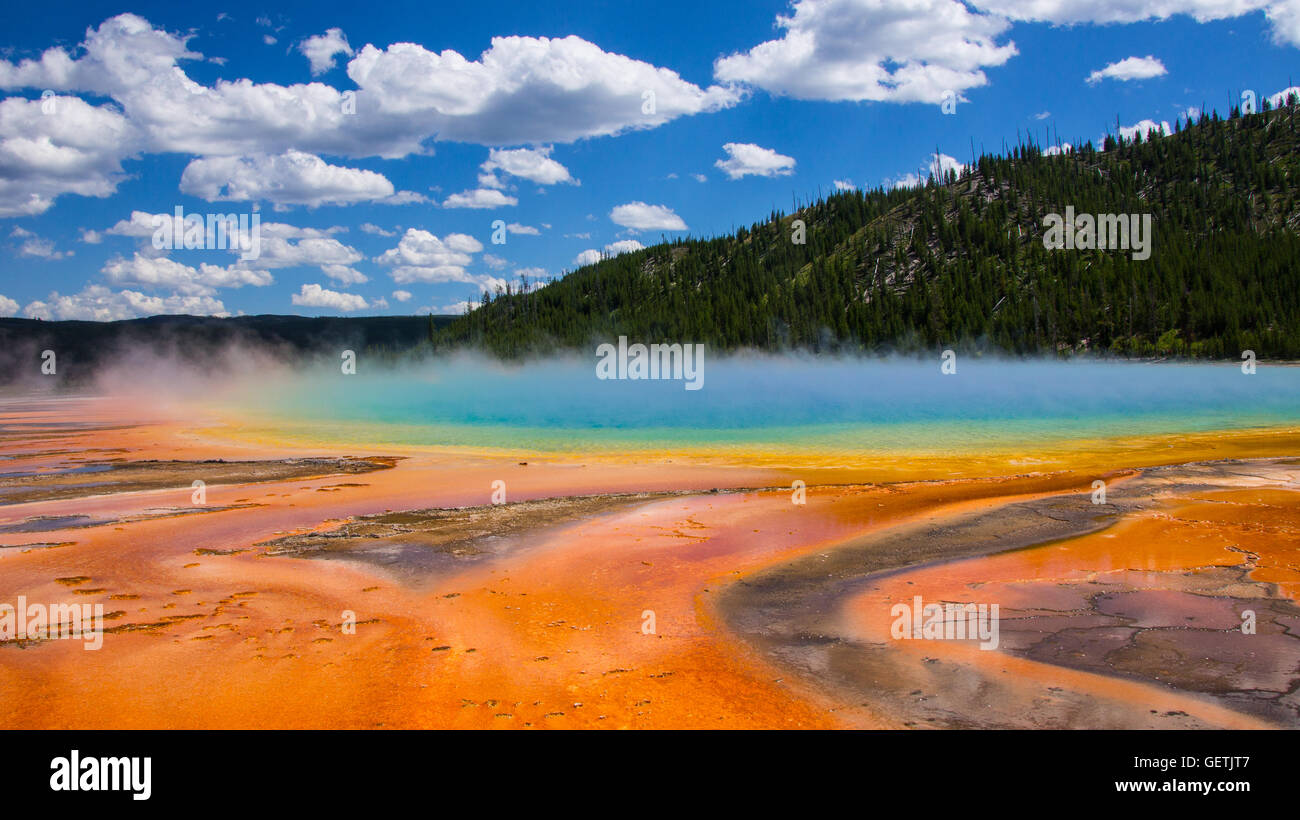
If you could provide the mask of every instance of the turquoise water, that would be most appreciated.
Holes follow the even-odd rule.
[[[1238,365],[958,361],[957,374],[942,375],[938,361],[769,358],[706,359],[702,390],[687,391],[682,380],[597,380],[593,361],[553,360],[514,367],[461,358],[398,371],[367,372],[363,361],[356,375],[314,373],[276,387],[274,404],[267,408],[265,391],[245,399],[266,412],[268,423],[280,429],[329,440],[564,451],[698,447],[804,448],[835,451],[962,451],[1037,442],[1300,425],[1300,368],[1261,364],[1254,375],[1244,375]]]

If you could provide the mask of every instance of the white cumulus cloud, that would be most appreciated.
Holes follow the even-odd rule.
[[[490,48],[473,61],[450,49],[437,54],[413,43],[396,43],[383,50],[367,44],[348,65],[349,77],[376,100],[380,112],[389,116],[422,119],[443,139],[494,145],[563,142],[661,125],[681,116],[717,110],[735,104],[742,96],[734,89],[717,86],[703,89],[683,80],[673,71],[606,51],[580,37],[544,38],[511,36],[492,38]]]
[[[75,251],[61,251],[56,249],[53,241],[36,235],[20,228],[15,228],[11,235],[24,239],[18,249],[18,256],[31,257],[48,260],[58,260],[75,255]]]
[[[1300,101],[1300,87],[1291,86],[1268,97],[1272,108],[1277,108],[1287,105],[1292,98]],[[1189,109],[1189,117],[1191,116]],[[1196,115],[1199,116],[1199,111]]]
[[[109,105],[93,106],[76,97],[54,96],[44,100],[28,100],[14,96],[0,101],[0,217],[38,215],[48,210],[59,195],[68,194],[103,198],[115,193],[118,185],[125,177],[121,160],[137,152],[138,134],[132,124]],[[4,63],[0,60],[0,87],[3,87]]]
[[[518,201],[515,197],[509,196],[498,190],[481,188],[450,195],[443,203],[443,207],[450,208],[490,209],[517,205]]]
[[[750,143],[727,143],[722,147],[729,157],[716,161],[715,166],[724,171],[730,179],[738,179],[748,175],[770,177],[792,174],[796,161],[791,157],[780,154],[773,150]]]
[[[326,308],[344,311],[352,311],[364,309],[369,306],[363,296],[324,289],[320,284],[303,284],[298,294],[293,294],[291,298],[292,304],[300,306]]]
[[[321,266],[322,272],[330,278],[342,284],[361,284],[368,281],[368,277],[359,271],[346,265],[336,264],[327,264]]]
[[[610,214],[610,219],[616,224],[634,230],[661,230],[682,231],[687,230],[687,226],[682,219],[669,208],[662,205],[652,205],[639,201],[636,201],[614,207]]]
[[[957,0],[795,0],[792,16],[778,15],[776,25],[785,33],[778,39],[763,42],[746,52],[719,58],[713,66],[716,80],[752,85],[778,95],[811,100],[849,101],[940,102],[946,93],[982,86],[988,81],[982,69],[1001,65],[1017,53],[1014,43],[999,44],[998,39],[1010,26],[1001,16],[980,13]]]
[[[297,48],[308,58],[312,75],[318,75],[332,69],[335,64],[335,55],[340,54],[352,55],[354,53],[341,29],[337,28],[330,28],[323,34],[310,37],[301,42]]]
[[[1144,119],[1130,126],[1121,126],[1119,130],[1120,134],[1125,141],[1131,141],[1136,135],[1141,134],[1144,139],[1153,136],[1166,135],[1172,133],[1169,123],[1165,121],[1157,123],[1150,119]]]
[[[529,180],[541,185],[551,185],[559,183],[577,183],[568,170],[560,163],[549,156],[553,148],[549,147],[509,149],[492,149],[488,160],[482,164],[482,170],[490,174],[498,170],[507,174]]]
[[[207,295],[186,295],[152,296],[133,290],[113,291],[101,285],[88,285],[80,293],[65,295],[53,291],[45,300],[32,301],[23,310],[25,317],[49,320],[115,321],[155,315],[198,315],[225,316],[229,315],[221,301]]]
[[[913,188],[922,186],[931,176],[943,182],[949,172],[954,172],[959,176],[969,167],[951,156],[941,153],[931,154],[925,163],[915,172],[908,172],[894,179],[885,181],[885,188]]]
[[[473,262],[473,255],[482,251],[484,246],[474,237],[464,234],[452,233],[441,238],[425,230],[409,228],[396,246],[384,252],[374,261],[392,267],[392,278],[398,284],[445,282],[463,282],[476,284],[485,289],[493,288],[498,282],[504,286],[504,281],[495,277],[471,274],[465,269]]]
[[[1274,39],[1278,42],[1288,42],[1293,45],[1300,44],[1300,28],[1295,27],[1297,6],[1294,0],[1098,0],[1094,3],[1087,0],[974,0],[974,5],[980,9],[1015,20],[1055,23],[1059,25],[1129,23],[1151,20],[1165,20],[1178,15],[1185,15],[1202,22],[1233,18],[1263,10],[1272,25]]]
[[[116,105],[96,107],[59,96],[83,120],[95,115],[103,123],[28,122],[32,115],[0,114],[0,147],[7,135],[19,140],[13,149],[41,149],[41,131],[57,130],[43,150],[63,157],[44,175],[26,174],[27,188],[0,189],[0,201],[19,213],[37,213],[49,207],[51,197],[65,191],[100,196],[112,189],[119,159],[139,151],[213,157],[280,155],[292,150],[318,155],[397,158],[429,151],[426,142],[436,139],[496,146],[552,144],[658,126],[680,117],[733,106],[744,95],[731,87],[703,88],[682,80],[674,71],[604,50],[580,38],[498,37],[474,60],[449,49],[437,54],[411,42],[380,48],[368,43],[346,65],[354,89],[342,90],[323,82],[284,85],[247,78],[200,83],[185,73],[186,62],[206,59],[188,46],[193,35],[168,32],[129,12],[103,21],[75,48],[53,46],[36,59],[0,60],[0,89],[47,89],[111,98]],[[344,38],[323,35],[315,64],[343,52]],[[41,101],[7,99],[9,109],[32,108],[39,117]],[[20,179],[0,166],[0,181]]]
[[[1131,57],[1109,64],[1103,68],[1092,72],[1086,80],[1087,84],[1094,85],[1105,79],[1112,79],[1120,81],[1127,81],[1154,78],[1168,73],[1162,61],[1150,55],[1146,57]]]
[[[301,228],[283,223],[261,223],[260,228],[260,243],[259,254],[255,260],[242,261],[237,265],[276,269],[303,266],[317,266],[323,269],[329,266],[349,266],[364,259],[364,255],[356,249],[329,236],[330,232],[307,228]],[[237,248],[233,253],[242,253]]]
[[[279,205],[295,204],[316,207],[326,204],[344,204],[381,200],[395,195],[394,187],[388,179],[377,172],[328,164],[319,156],[291,149],[283,154],[234,157],[195,158],[182,172],[180,191],[211,201],[225,200],[240,201],[266,200]]]
[[[584,250],[575,257],[574,264],[580,267],[592,264],[606,258],[611,258],[626,253],[643,249],[643,245],[636,240],[628,239],[618,241],[605,245],[603,251],[595,249]]]
[[[212,296],[218,288],[237,288],[246,285],[263,287],[272,283],[272,276],[268,271],[241,268],[236,266],[221,266],[204,263],[195,268],[164,256],[146,256],[136,252],[131,258],[113,257],[100,270],[113,285],[141,287],[147,289],[170,290],[183,295]]]

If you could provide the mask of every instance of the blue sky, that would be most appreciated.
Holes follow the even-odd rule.
[[[557,278],[588,259],[676,236],[716,236],[841,187],[916,184],[936,162],[949,168],[1031,131],[1040,142],[1096,140],[1117,125],[1172,123],[1192,109],[1225,108],[1249,89],[1261,100],[1300,80],[1300,0],[979,0],[805,0],[748,2],[296,3],[266,13],[262,4],[6,4],[0,24],[0,314],[57,319],[117,319],[158,313],[356,315],[456,312],[505,280]],[[258,214],[261,234],[257,259],[220,249],[154,247],[155,216],[179,208],[190,214]]]

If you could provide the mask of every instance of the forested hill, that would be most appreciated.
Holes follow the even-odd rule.
[[[533,292],[498,294],[433,335],[436,347],[479,346],[505,356],[584,346],[622,334],[641,342],[703,342],[715,348],[905,351],[948,347],[998,349],[1018,354],[1057,353],[1235,358],[1249,348],[1262,358],[1300,358],[1300,201],[1300,105],[1243,116],[1210,114],[1170,135],[1082,146],[1071,153],[1050,155],[1029,143],[1004,156],[981,156],[968,172],[913,189],[846,191],[722,238],[679,240],[597,262]],[[1154,233],[1150,258],[1139,261],[1123,250],[1044,249],[1044,215],[1063,214],[1069,205],[1079,214],[1151,214]],[[795,219],[806,225],[806,244],[794,243]]]

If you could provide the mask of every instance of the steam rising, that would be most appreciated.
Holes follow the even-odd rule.
[[[1070,440],[1298,424],[1300,420],[1300,368],[1262,364],[1253,376],[1230,364],[1169,364],[960,358],[956,374],[942,375],[939,359],[710,353],[704,390],[684,391],[678,381],[598,380],[594,352],[507,363],[475,353],[411,356],[356,349],[356,374],[343,373],[343,346],[306,355],[295,349],[237,340],[211,346],[161,339],[132,339],[111,352],[92,379],[78,384],[77,391],[146,401],[153,407],[217,409],[289,435],[359,444],[370,442],[559,450],[595,447],[684,447],[711,443],[804,446],[845,451],[972,449],[1048,440]],[[49,390],[54,380],[42,377],[30,357],[25,367],[33,373],[9,391]]]

